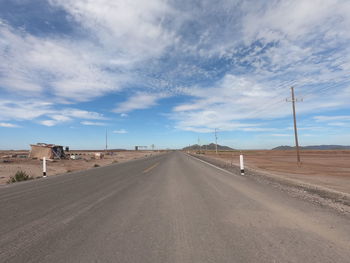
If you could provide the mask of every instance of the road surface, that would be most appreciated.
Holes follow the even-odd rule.
[[[350,219],[324,207],[321,207],[293,197],[270,186],[260,184],[251,179],[225,172],[180,152],[173,152],[167,154],[60,176],[54,176],[42,179],[0,187],[0,262],[140,262],[144,263],[173,262],[350,262]]]

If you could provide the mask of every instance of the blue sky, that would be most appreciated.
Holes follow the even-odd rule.
[[[218,143],[241,149],[271,148],[280,145],[294,145],[291,104],[284,100],[290,96],[290,87],[295,86],[296,96],[304,100],[296,105],[301,145],[328,144],[350,144],[350,2],[345,0],[242,1],[226,0],[211,1],[157,0],[110,1],[106,0],[0,0],[0,149],[27,149],[31,143],[44,142],[66,145],[76,149],[104,148],[104,135],[107,129],[110,148],[132,148],[136,145],[154,145],[158,148],[180,148],[197,142],[199,137],[201,144],[213,142],[215,127],[219,130]]]

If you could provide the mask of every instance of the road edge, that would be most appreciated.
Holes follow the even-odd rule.
[[[306,183],[294,179],[284,178],[278,177],[263,171],[247,167],[245,167],[245,177],[251,178],[262,183],[267,183],[274,186],[278,187],[294,196],[298,196],[318,204],[327,206],[335,209],[340,212],[345,214],[350,215],[350,194],[338,191],[320,186]],[[190,156],[199,160],[204,161],[218,168],[223,169],[235,175],[240,176],[240,169],[237,165],[231,164],[228,165],[225,161],[221,160],[214,159],[207,156],[200,156],[192,154],[189,154]]]

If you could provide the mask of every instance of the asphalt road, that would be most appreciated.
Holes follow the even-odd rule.
[[[0,262],[153,262],[346,262],[350,262],[350,219],[325,207],[321,207],[291,196],[267,185],[262,185],[251,179],[225,172],[179,152],[166,154],[62,176],[55,176],[23,183],[0,187]]]

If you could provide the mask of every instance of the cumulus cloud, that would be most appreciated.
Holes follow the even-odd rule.
[[[47,38],[42,38],[31,35],[25,32],[14,29],[7,25],[3,26],[0,25],[0,36],[4,40],[0,42],[0,54],[3,62],[0,66],[0,86],[10,92],[18,95],[37,96],[43,96],[46,94],[50,94],[59,98],[63,101],[84,101],[114,90],[119,90],[119,85],[118,73],[114,79],[102,69],[106,66],[101,62],[92,45],[81,42],[76,42],[65,39]]]
[[[106,0],[51,0],[52,4],[62,7],[78,22],[85,28],[95,36],[106,49],[114,52],[116,56],[111,61],[116,65],[123,65],[161,54],[165,48],[171,44],[174,38],[173,34],[162,25],[165,21],[167,17],[175,15],[174,11],[165,1],[159,0],[151,0],[146,2],[142,0],[129,1],[125,0],[115,2]]]

